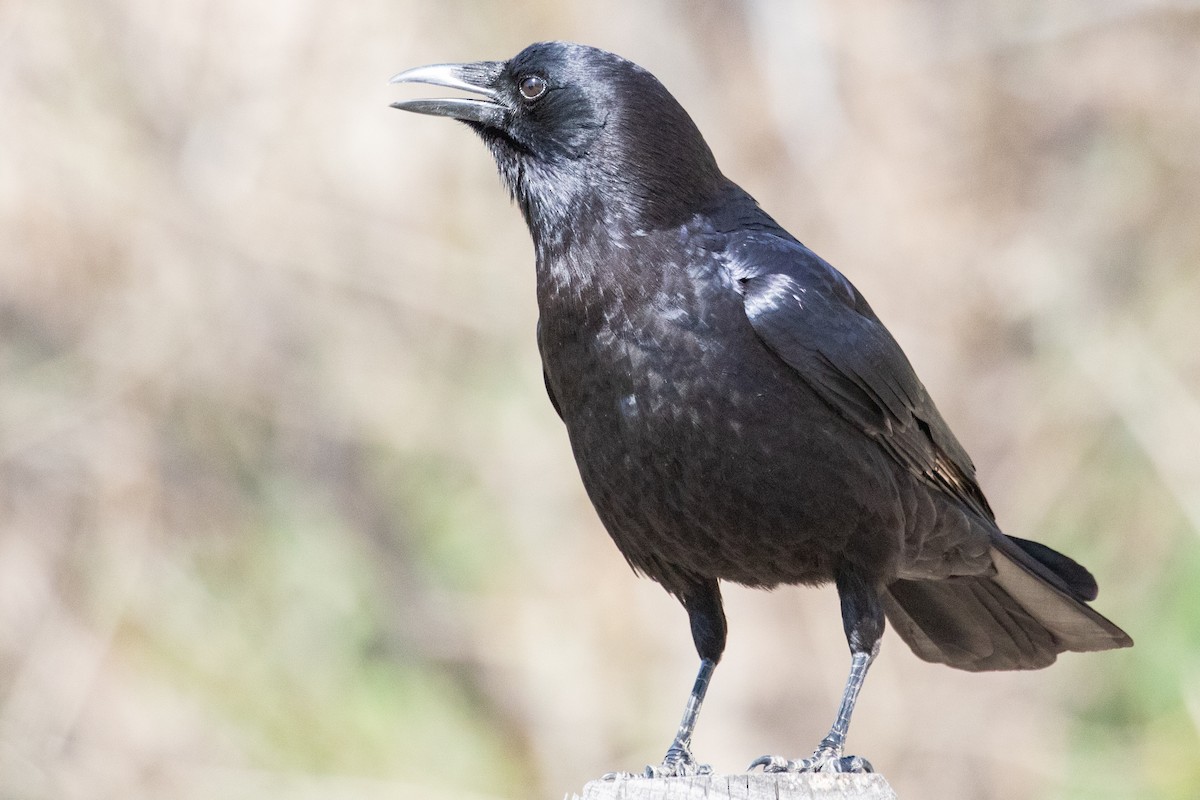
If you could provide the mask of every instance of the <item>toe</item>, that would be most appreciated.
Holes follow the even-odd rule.
[[[853,773],[869,773],[874,771],[870,762],[858,756],[842,756],[838,753],[818,750],[811,758],[791,760],[778,756],[765,755],[755,759],[747,768],[747,772],[761,767],[765,773],[795,773],[818,772]]]
[[[690,753],[679,754],[669,753],[667,758],[659,765],[648,765],[644,771],[644,776],[648,778],[689,777],[700,775],[707,775],[712,773],[711,765],[697,763]]]
[[[756,759],[747,767],[747,771],[751,771],[758,767],[762,767],[765,773],[779,773],[793,771],[797,771],[800,767],[799,762],[793,761],[779,756],[765,755]]]
[[[831,771],[842,773],[855,773],[857,774],[874,772],[873,768],[869,761],[858,756],[844,756],[839,758],[833,759],[827,762]]]

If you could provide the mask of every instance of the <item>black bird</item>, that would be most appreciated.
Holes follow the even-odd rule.
[[[1093,575],[1073,560],[1041,544],[1003,534],[975,478],[975,467],[933,403],[903,352],[860,293],[842,274],[794,238],[719,170],[712,153],[689,115],[650,72],[612,53],[571,43],[533,44],[510,60],[417,67],[394,76],[392,83],[432,83],[478,96],[396,102],[394,108],[461,120],[482,136],[526,221],[536,249],[538,339],[547,392],[565,424],[584,485],[602,522],[633,569],[659,582],[687,611],[701,667],[676,736],[660,766],[647,768],[649,776],[706,772],[690,754],[690,738],[709,680],[727,641],[719,581],[768,588],[781,584],[836,584],[853,663],[835,723],[811,757],[799,760],[765,756],[750,764],[770,770],[870,771],[867,761],[842,752],[857,693],[877,652],[886,617],[919,657],[970,671],[1042,668],[1064,651],[1096,651],[1132,645],[1126,633],[1085,604],[1098,594]]]

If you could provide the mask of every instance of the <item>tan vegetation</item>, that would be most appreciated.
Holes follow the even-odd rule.
[[[797,235],[853,278],[900,340],[967,448],[1005,528],[1072,553],[1096,572],[1102,589],[1097,607],[1132,633],[1134,650],[1065,658],[1049,672],[969,676],[917,661],[891,633],[866,688],[849,745],[883,770],[903,798],[1198,797],[1200,789],[1200,20],[1195,2],[738,2],[490,3],[9,0],[0,14],[0,796],[27,798],[503,798],[560,796],[607,769],[635,769],[666,747],[695,667],[682,610],[655,585],[634,579],[594,519],[539,381],[530,245],[484,151],[465,128],[391,112],[390,74],[429,61],[506,57],[537,38],[576,39],[620,52],[654,71],[698,120],[724,169]],[[730,644],[695,741],[697,754],[733,771],[763,752],[806,753],[830,723],[847,661],[833,591],[729,592]]]

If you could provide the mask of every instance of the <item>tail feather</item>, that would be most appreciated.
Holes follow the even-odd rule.
[[[1089,571],[1069,557],[1038,542],[1011,536],[1003,536],[1007,541],[1018,546],[1023,552],[1048,570],[1065,583],[1068,588],[1081,599],[1087,601],[1095,600],[1098,595],[1098,585]]]
[[[1050,665],[1063,651],[1097,651],[1130,646],[1133,642],[1122,630],[1085,604],[1089,582],[1082,580],[1080,572],[1095,584],[1085,569],[1064,556],[1046,565],[1041,549],[1058,555],[1040,544],[1030,553],[1018,540],[1012,548],[997,540],[991,550],[994,571],[985,575],[952,577],[940,580],[898,580],[889,586],[881,598],[889,621],[919,657],[969,671],[1035,669]]]

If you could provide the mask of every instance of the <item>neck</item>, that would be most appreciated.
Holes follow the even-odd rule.
[[[615,241],[681,225],[715,204],[733,185],[719,173],[680,173],[675,179],[654,181],[641,179],[635,184],[625,179],[629,171],[570,170],[548,169],[534,162],[524,164],[509,185],[525,219],[539,257],[563,254],[574,247],[605,238]]]

